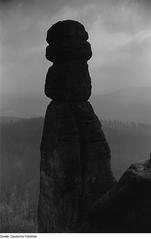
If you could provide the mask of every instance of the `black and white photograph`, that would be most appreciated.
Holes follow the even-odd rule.
[[[0,0],[0,237],[4,238],[6,234],[19,236],[23,233],[23,238],[27,238],[27,234],[35,236],[63,233],[71,234],[76,233],[84,235],[103,234],[151,233],[151,0]]]

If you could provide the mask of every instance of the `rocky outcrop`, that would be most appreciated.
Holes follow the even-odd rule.
[[[133,164],[128,168],[119,181],[113,188],[103,195],[100,199],[96,201],[92,208],[90,209],[84,225],[81,231],[84,232],[135,232],[151,232],[151,178],[151,160],[148,160],[144,163],[139,163]]]
[[[38,212],[38,228],[39,232],[73,232],[79,230],[79,226],[85,219],[88,209],[92,206],[96,199],[102,195],[114,185],[115,181],[110,168],[110,149],[105,138],[100,122],[93,110],[91,105],[88,101],[91,94],[91,79],[89,74],[87,61],[92,57],[91,47],[88,41],[88,35],[83,25],[75,21],[67,20],[55,24],[48,30],[47,37],[48,46],[46,49],[46,58],[54,63],[49,69],[46,78],[45,89],[45,93],[52,101],[48,106],[46,113],[41,144],[40,184],[40,190]]]

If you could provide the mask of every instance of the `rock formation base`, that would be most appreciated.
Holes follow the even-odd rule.
[[[147,160],[146,162],[133,164],[128,168],[119,181],[115,186],[94,203],[93,207],[89,210],[88,216],[81,230],[83,232],[103,232],[110,233],[108,232],[123,233],[142,233],[151,232],[151,177],[151,160]]]

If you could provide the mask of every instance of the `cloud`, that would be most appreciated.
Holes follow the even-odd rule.
[[[140,5],[140,7],[143,7],[146,11],[147,9],[147,11],[151,9],[151,1],[149,0],[142,0],[144,1],[140,0],[131,0],[133,1],[128,0],[128,3],[131,4],[131,2],[136,3]]]
[[[2,78],[2,74],[3,70],[2,63],[3,49],[2,40],[2,33],[3,35],[2,29],[2,25],[0,21],[0,83],[1,85]]]
[[[121,60],[126,57],[127,57],[127,53],[125,52],[121,52],[121,49],[127,45],[132,42],[133,37],[132,35],[124,32],[117,32],[111,33],[105,29],[100,20],[98,19],[94,24],[90,32],[90,40],[92,47],[93,52],[93,56],[91,62],[92,67],[94,68],[99,67],[104,64],[110,64],[113,62]]]
[[[122,88],[131,87],[151,87],[151,71],[150,67],[151,63],[151,38],[149,33],[145,32],[140,32],[134,36],[128,44],[126,44],[120,48],[110,52],[110,54],[105,54],[105,59],[102,64],[98,64],[96,68],[92,67],[91,72],[93,87],[93,92],[94,94],[102,92],[107,92],[118,89]],[[98,60],[99,62],[99,57]]]
[[[125,0],[127,3],[127,7],[131,8],[132,10],[137,12],[137,13],[140,17],[143,25],[150,28],[151,26],[151,1],[149,0]]]
[[[57,21],[61,20],[70,19],[77,20],[83,18],[88,17],[88,15],[90,12],[95,10],[96,8],[95,4],[88,4],[81,8],[73,8],[69,6],[64,6],[61,10],[57,12],[53,18],[51,18],[51,21],[55,23]]]
[[[3,26],[3,31],[1,35],[3,39],[0,43],[0,50],[3,50],[3,60],[0,64],[3,71],[3,91],[8,92],[22,92],[34,90],[38,92],[43,89],[44,79],[50,63],[45,60],[46,33],[48,28],[54,23],[59,20],[68,19],[74,19],[83,23],[90,36],[90,42],[92,46],[93,54],[92,60],[89,63],[94,86],[94,92],[102,90],[100,89],[110,90],[120,86],[125,86],[133,82],[141,81],[141,77],[148,80],[149,70],[147,64],[147,60],[149,56],[149,52],[146,47],[147,41],[151,35],[149,29],[146,24],[147,20],[139,11],[140,7],[140,3],[130,3],[130,1],[110,1],[105,0],[101,1],[97,0],[87,2],[83,0],[73,1],[48,1],[32,0],[30,8],[26,1],[14,1],[14,8],[6,8],[3,12],[2,22]],[[139,57],[142,56],[142,60],[138,60]],[[126,80],[127,78],[132,80]]]
[[[0,0],[0,3],[4,3],[3,4],[7,3],[14,2],[14,0]]]

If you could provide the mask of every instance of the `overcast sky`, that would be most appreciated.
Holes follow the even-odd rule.
[[[151,0],[141,0],[0,0],[0,94],[10,95],[15,94],[28,94],[32,93],[39,94],[43,93],[45,78],[50,63],[45,59],[46,35],[47,29],[54,23],[59,20],[70,19],[74,19],[83,23],[90,36],[89,41],[91,44],[93,52],[93,56],[89,63],[90,74],[92,78],[93,94],[107,93],[120,88],[129,87],[151,87]]]

